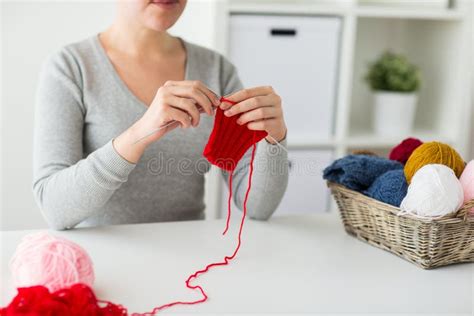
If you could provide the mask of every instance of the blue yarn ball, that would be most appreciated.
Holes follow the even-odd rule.
[[[394,170],[388,171],[377,178],[372,184],[364,193],[368,196],[380,201],[394,206],[399,207],[402,201],[407,193],[408,185],[404,173],[403,169]]]
[[[389,170],[403,170],[403,165],[399,162],[380,157],[364,155],[350,155],[336,160],[323,171],[323,178],[330,181],[338,183],[352,190],[362,192],[368,189],[375,180]]]

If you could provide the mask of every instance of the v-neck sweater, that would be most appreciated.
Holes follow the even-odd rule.
[[[214,117],[202,115],[199,126],[188,129],[177,128],[149,146],[137,164],[129,163],[115,151],[111,141],[132,125],[146,112],[147,108],[128,88],[116,71],[96,35],[85,40],[65,46],[48,57],[43,66],[39,79],[35,109],[34,146],[34,174],[33,191],[37,202],[48,224],[55,229],[67,229],[72,227],[204,219],[204,193],[205,175],[210,169],[210,163],[201,155],[212,130]],[[286,151],[263,140],[258,145],[252,187],[247,205],[249,217],[256,219],[268,219],[277,207],[286,189],[288,178],[288,164]],[[200,80],[212,90],[225,96],[242,88],[236,69],[228,60],[218,53],[183,40],[186,52],[185,80]],[[250,156],[249,150],[241,160],[233,174],[233,194],[236,205],[241,208],[247,186]],[[222,172],[224,178],[228,179],[228,173]]]

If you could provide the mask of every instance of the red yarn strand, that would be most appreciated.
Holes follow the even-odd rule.
[[[154,315],[160,311],[176,305],[192,305],[202,303],[206,301],[208,297],[203,288],[199,285],[191,285],[190,283],[192,279],[197,278],[201,274],[208,272],[212,267],[229,265],[230,260],[235,258],[241,246],[242,240],[241,238],[247,212],[247,203],[251,187],[254,168],[254,163],[256,148],[256,143],[253,142],[248,181],[248,185],[245,196],[243,206],[243,211],[238,234],[238,240],[236,248],[231,256],[225,256],[223,261],[209,264],[203,269],[195,272],[189,276],[185,283],[187,288],[194,290],[198,290],[201,292],[202,298],[194,301],[177,301],[154,308],[151,312],[141,314],[137,313],[132,314],[132,316],[150,316]],[[228,203],[228,218],[225,232],[227,231],[229,218],[230,218],[230,203]],[[254,142],[256,138],[254,132],[253,136]],[[231,192],[229,196],[229,201],[231,201]],[[232,187],[230,185],[229,190],[232,191]],[[233,177],[231,173],[230,179]]]
[[[231,170],[229,176],[229,181],[228,185],[229,189],[228,202],[228,210],[226,222],[226,226],[222,234],[223,235],[225,235],[227,232],[229,228],[230,219],[231,215],[232,193],[232,186],[233,170]],[[237,103],[225,98],[226,97],[221,97],[220,100],[222,102],[226,102],[232,105],[234,105]]]
[[[227,233],[229,226],[231,214],[232,196],[232,185],[233,171],[231,171],[229,175],[229,181],[228,185],[229,189],[228,201],[227,202],[228,210],[227,214],[226,225],[225,229],[222,234],[223,235],[225,235]]]

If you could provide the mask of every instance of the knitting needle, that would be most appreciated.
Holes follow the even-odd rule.
[[[152,135],[163,129],[172,125],[179,122],[178,121],[174,120],[173,120],[154,130],[138,139],[133,143],[134,145],[138,143]],[[198,106],[199,113],[203,113],[205,112],[203,108],[200,106]],[[192,118],[190,117],[189,117],[190,119]]]
[[[164,125],[152,131],[136,140],[133,144],[134,145],[140,142],[145,139],[161,130],[170,126],[176,123],[180,123],[179,122],[175,120],[172,120],[170,121]],[[200,108],[198,112],[203,113],[202,108]]]
[[[275,141],[275,146],[276,144],[279,148],[283,149],[287,154],[288,152],[288,150],[279,142],[273,137],[269,134],[266,135],[269,137],[274,143]]]
[[[145,139],[161,130],[174,124],[179,122],[172,120],[166,124],[154,130],[149,133],[138,139],[133,143],[134,145],[140,142]],[[266,135],[276,144],[274,145],[276,145],[283,150],[288,153],[288,150],[279,142],[273,137],[269,134]],[[221,98],[218,94],[211,90],[210,91],[215,94],[217,99],[221,99]],[[198,108],[200,113],[204,113],[204,112],[203,108],[199,106]]]
[[[141,137],[134,142],[133,145],[137,144],[138,143],[152,135],[163,129],[172,125],[176,123],[178,123],[178,121],[173,120],[160,127]]]
[[[147,134],[136,140],[133,144],[134,145],[138,143],[152,135],[163,129],[176,123],[178,122],[174,120],[172,120],[166,124],[154,130]],[[209,89],[216,97],[219,101],[221,98],[217,92],[216,94],[213,90]],[[198,106],[198,109],[200,113],[204,113],[205,112],[201,106]]]
[[[179,122],[172,120],[166,124],[156,129],[142,137],[138,139],[133,143],[134,145],[140,142],[145,139],[161,130],[174,124]],[[274,145],[276,145],[287,153],[288,153],[288,150],[279,142],[273,137],[269,134],[266,135],[276,144]]]
[[[178,122],[174,120],[172,120],[166,124],[156,129],[142,137],[137,140],[133,143],[134,145],[140,142],[145,139],[161,130]],[[276,144],[274,145],[276,145],[283,150],[288,153],[288,150],[279,142],[273,137],[269,134],[266,135]]]
[[[210,88],[209,90],[216,96],[217,100],[220,100],[221,98],[221,96],[212,90]]]

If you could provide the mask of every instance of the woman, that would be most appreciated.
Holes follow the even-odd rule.
[[[219,106],[229,115],[240,115],[239,124],[246,124],[250,130],[265,130],[270,135],[258,145],[255,170],[248,208],[250,217],[263,220],[269,218],[277,206],[286,188],[288,173],[286,152],[276,146],[275,141],[284,143],[286,132],[279,96],[269,87],[257,87],[243,90],[235,68],[219,54],[169,35],[167,31],[177,20],[185,8],[186,0],[125,0],[119,2],[115,21],[106,31],[83,41],[69,45],[50,57],[44,67],[40,78],[36,108],[33,190],[37,201],[49,225],[57,230],[81,226],[200,219],[204,217],[204,174],[211,167],[202,157],[202,152],[212,129],[214,109]],[[241,208],[248,178],[249,151],[240,161],[233,175],[234,202]],[[237,103],[232,107],[227,103],[220,103],[214,91]],[[148,133],[164,126],[161,130],[144,138]]]

